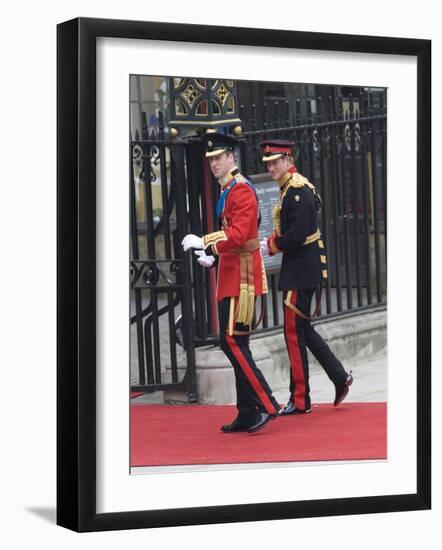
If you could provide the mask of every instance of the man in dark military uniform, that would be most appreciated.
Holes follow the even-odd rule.
[[[216,208],[221,230],[200,237],[190,234],[183,239],[182,244],[185,251],[194,248],[200,264],[205,267],[212,267],[218,257],[218,273],[217,296],[219,307],[220,329],[220,346],[230,361],[234,369],[236,385],[238,414],[233,422],[221,427],[221,432],[254,432],[262,428],[269,420],[277,417],[280,408],[271,391],[263,375],[254,362],[249,345],[249,336],[254,312],[255,298],[267,292],[266,276],[258,237],[258,221],[259,213],[257,196],[251,183],[241,174],[236,166],[234,151],[237,140],[225,134],[209,133],[204,136],[210,167],[221,186],[221,194]]]
[[[335,387],[335,406],[342,402],[346,396],[353,381],[352,375],[347,373],[343,366],[311,324],[313,316],[310,312],[314,293],[318,302],[322,282],[327,276],[325,249],[318,226],[317,211],[320,205],[320,198],[312,184],[296,170],[292,157],[292,142],[278,141],[265,141],[260,144],[268,172],[280,187],[280,198],[273,211],[274,230],[271,236],[261,242],[262,255],[283,253],[278,289],[283,291],[284,306],[284,333],[291,366],[290,373],[290,399],[281,412],[285,415],[307,413],[311,411],[307,347],[324,369]]]

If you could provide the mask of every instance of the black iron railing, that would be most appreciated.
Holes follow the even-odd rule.
[[[248,131],[243,134],[244,141],[241,148],[241,169],[254,180],[258,189],[264,180],[268,186],[271,178],[265,178],[265,167],[260,160],[259,142],[269,139],[286,139],[294,142],[294,158],[297,169],[313,183],[321,195],[323,203],[320,215],[320,226],[327,248],[329,278],[326,282],[320,314],[327,315],[386,304],[386,228],[386,115],[378,115],[355,118],[351,102],[348,119],[304,124],[297,126]],[[281,303],[275,292],[277,270],[269,269],[269,290],[264,317],[264,328],[280,326]],[[274,201],[278,197],[275,190]]]

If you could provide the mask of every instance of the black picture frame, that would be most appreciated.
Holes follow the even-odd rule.
[[[347,35],[248,28],[238,28],[167,23],[80,18],[58,24],[57,93],[57,181],[57,416],[57,524],[79,532],[294,518],[404,511],[430,509],[431,502],[431,229],[431,40]],[[415,57],[417,61],[417,353],[416,361],[417,381],[417,450],[416,493],[366,497],[234,505],[108,513],[96,513],[96,322],[96,218],[96,37],[144,39],[348,52],[390,54]]]

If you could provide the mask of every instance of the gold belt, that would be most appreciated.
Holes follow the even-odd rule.
[[[254,251],[260,248],[259,238],[255,238],[245,242],[242,246],[237,248],[233,250],[233,252],[239,255],[243,253],[249,253]]]

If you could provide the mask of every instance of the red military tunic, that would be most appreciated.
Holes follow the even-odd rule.
[[[248,254],[250,258],[249,266],[253,270],[248,275],[249,288],[253,284],[255,297],[267,293],[267,283],[264,265],[259,246],[258,237],[258,202],[255,192],[236,168],[221,180],[222,191],[228,192],[220,218],[222,230],[203,236],[204,248],[209,248],[212,254],[219,256],[217,294],[217,301],[227,297],[236,297],[240,295],[241,283],[244,279],[241,275],[241,257]]]

